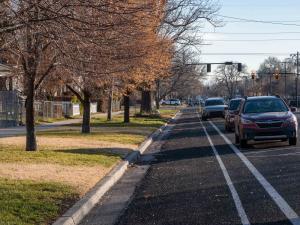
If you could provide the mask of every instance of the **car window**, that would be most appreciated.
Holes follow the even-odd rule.
[[[209,106],[220,105],[224,105],[224,101],[220,99],[221,100],[216,99],[218,100],[208,100],[205,102],[205,106]]]
[[[237,110],[239,107],[241,100],[232,100],[231,102],[230,100],[229,109],[230,110]]]
[[[283,112],[288,111],[288,109],[284,102],[280,99],[258,99],[254,100],[250,100],[245,102],[244,109],[244,113],[255,113],[274,112]]]

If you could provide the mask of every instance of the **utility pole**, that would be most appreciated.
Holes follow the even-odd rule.
[[[287,62],[284,62],[285,66],[285,94],[284,95],[286,99],[287,97]]]
[[[269,94],[267,95],[272,95],[272,75],[270,72],[269,77]]]
[[[260,79],[260,95],[264,96],[263,95],[263,77],[261,74]]]
[[[298,108],[298,82],[299,68],[299,52],[297,52],[297,57],[296,61],[297,59],[296,64],[296,104]]]

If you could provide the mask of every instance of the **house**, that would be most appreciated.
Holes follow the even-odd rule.
[[[7,65],[0,63],[0,91],[12,91],[13,89],[13,75],[12,75],[10,67]]]
[[[11,70],[9,66],[2,63],[0,63],[0,127],[4,127],[17,126],[19,123],[19,101],[18,97],[17,92],[13,90],[13,76],[11,72]]]

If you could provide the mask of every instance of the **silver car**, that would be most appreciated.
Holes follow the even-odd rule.
[[[208,118],[225,117],[225,111],[226,111],[228,107],[225,103],[224,99],[222,98],[208,98],[205,102],[204,106],[202,110],[202,120],[207,120]]]

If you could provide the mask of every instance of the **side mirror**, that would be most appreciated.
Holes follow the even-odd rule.
[[[295,113],[293,112],[297,112],[297,108],[296,107],[292,107],[290,108],[291,112]]]

